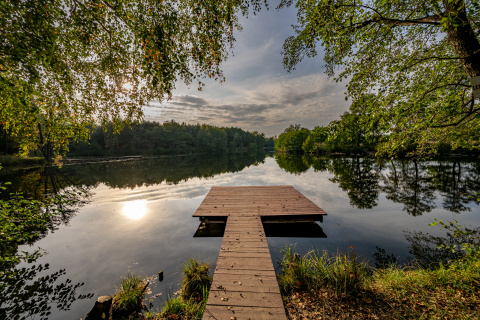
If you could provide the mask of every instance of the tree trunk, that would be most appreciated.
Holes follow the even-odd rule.
[[[8,153],[8,141],[7,132],[8,131],[4,130],[5,144],[4,155],[6,156]]]
[[[480,43],[467,17],[464,0],[444,0],[445,15],[446,21],[443,25],[446,29],[447,35],[447,40],[457,55],[461,60],[464,70],[469,78],[480,76]]]
[[[37,124],[37,125],[39,132],[40,139],[40,143],[38,146],[44,157],[49,164],[52,163],[53,157],[53,152],[52,144],[49,138],[49,135],[47,135],[47,141],[45,141],[40,123]]]

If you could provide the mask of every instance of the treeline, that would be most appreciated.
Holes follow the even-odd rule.
[[[199,153],[219,154],[231,152],[237,153],[252,152],[264,148],[268,140],[263,133],[245,131],[239,128],[229,127],[219,127],[203,124],[190,125],[184,123],[180,124],[172,120],[162,124],[155,122],[144,122],[124,128],[121,132],[114,134],[111,125],[104,128],[100,126],[93,128],[91,136],[87,141],[74,142],[69,145],[67,156],[115,156],[138,155],[158,155]]]
[[[297,124],[291,125],[281,134],[275,142],[275,150],[284,153],[327,154],[336,153],[359,154],[376,154],[380,156],[392,156],[387,151],[386,145],[388,145],[393,134],[398,136],[399,132],[391,132],[384,129],[380,121],[376,121],[374,116],[368,113],[366,105],[373,103],[368,100],[374,98],[366,96],[363,100],[359,100],[352,104],[349,110],[341,115],[340,119],[332,121],[325,127],[316,127],[312,130],[304,128]],[[424,144],[420,146],[417,140],[411,139],[396,146],[394,155],[402,157],[412,155],[429,156],[438,155],[459,154],[478,155],[478,151],[457,147],[446,141],[432,140],[427,148]]]

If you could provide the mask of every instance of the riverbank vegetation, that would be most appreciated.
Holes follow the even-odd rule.
[[[239,128],[229,127],[220,127],[204,124],[189,125],[184,123],[180,124],[172,120],[163,123],[151,122],[132,123],[119,132],[115,132],[115,127],[111,124],[86,128],[89,132],[89,138],[85,140],[72,140],[57,151],[58,154],[70,157],[114,157],[138,155],[151,156],[181,154],[206,153],[211,154],[236,153],[250,153],[273,147],[273,139],[266,138],[264,134],[256,131],[248,132]],[[7,139],[0,140],[0,149],[4,149],[5,154],[10,154],[0,159],[10,163],[26,161],[19,157],[15,157],[11,155],[21,153],[20,143],[15,143],[19,137],[8,136]],[[38,153],[31,152],[32,157]]]
[[[334,254],[313,250],[301,256],[290,247],[285,248],[279,281],[286,307],[292,319],[463,319],[472,319],[480,317],[480,301],[478,297],[480,290],[480,228],[471,229],[460,226],[456,222],[446,223],[436,220],[432,225],[440,225],[448,232],[446,237],[433,237],[418,235],[426,242],[422,245],[429,250],[438,250],[437,255],[430,255],[429,265],[425,265],[426,257],[413,250],[414,258],[408,265],[400,266],[394,257],[379,249],[375,268],[369,267],[366,261],[357,257],[354,248],[343,254]],[[446,254],[455,257],[443,263],[440,258]]]
[[[187,320],[202,319],[206,305],[210,288],[212,282],[212,278],[209,272],[209,264],[203,262],[195,258],[191,258],[184,263],[182,269],[183,277],[182,286],[178,295],[169,297],[161,311],[157,312],[149,312],[145,315],[145,319],[156,320],[171,320],[175,319],[180,320]]]
[[[395,142],[395,135],[391,132],[382,130],[379,123],[374,121],[368,117],[366,108],[374,97],[370,97],[355,101],[351,106],[349,111],[342,114],[339,120],[334,120],[324,127],[318,126],[311,130],[302,127],[298,124],[290,125],[275,141],[275,150],[282,153],[307,154],[318,156],[324,154],[337,154],[374,155],[378,157],[394,157],[398,158],[411,157],[431,158],[440,156],[459,155],[480,155],[480,151],[475,147],[478,143],[478,138],[474,136],[465,136],[469,146],[446,140],[417,141],[414,137],[395,146],[395,151],[390,150],[389,146]]]

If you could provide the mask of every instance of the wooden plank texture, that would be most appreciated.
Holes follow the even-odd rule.
[[[244,319],[287,320],[285,313],[262,222],[261,217],[275,217],[296,216],[318,218],[326,213],[291,186],[256,186],[254,187],[213,187],[195,213],[195,217],[207,218],[212,217],[227,217],[224,235],[213,279],[212,285],[203,319]]]
[[[263,216],[316,215],[326,215],[324,211],[291,186],[258,186],[254,187],[212,187],[210,191],[205,198],[195,213],[194,217],[235,216],[242,214],[251,214]]]

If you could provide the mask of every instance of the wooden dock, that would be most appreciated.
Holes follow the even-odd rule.
[[[195,213],[195,217],[211,219],[227,217],[224,235],[213,279],[212,285],[203,319],[279,319],[287,319],[284,308],[262,223],[262,217],[298,217],[318,219],[327,214],[291,186],[260,186],[258,187],[213,187]]]

